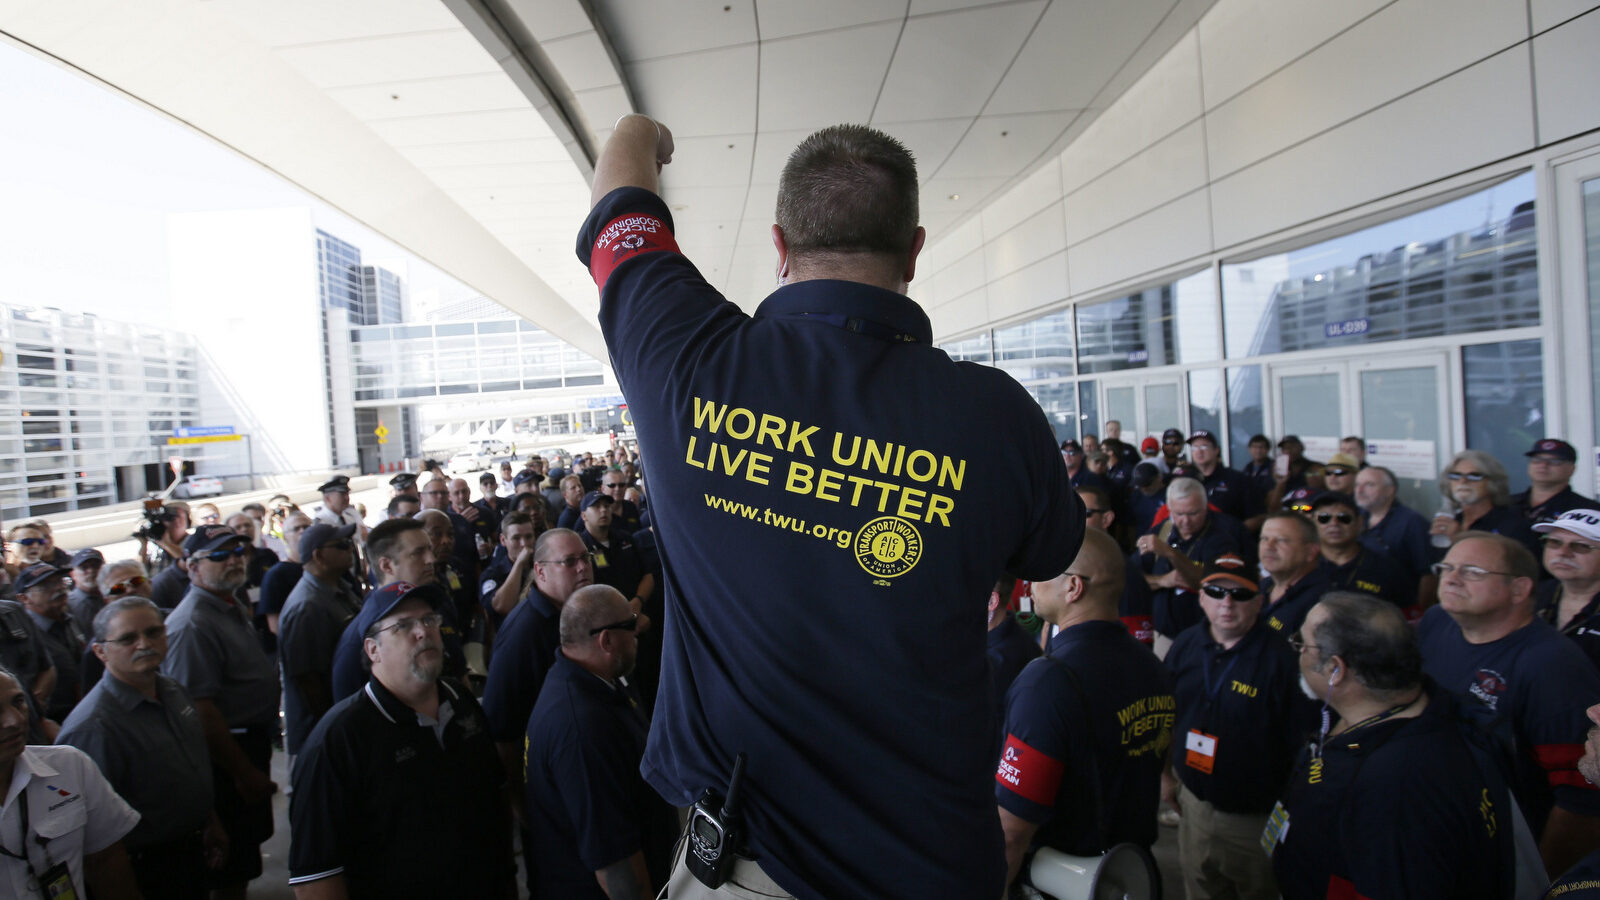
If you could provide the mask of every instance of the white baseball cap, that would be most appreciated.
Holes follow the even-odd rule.
[[[1575,509],[1564,513],[1554,521],[1532,525],[1532,531],[1543,533],[1558,529],[1565,530],[1592,541],[1600,541],[1600,510],[1590,509]]]

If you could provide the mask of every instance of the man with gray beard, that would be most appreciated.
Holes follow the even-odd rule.
[[[290,882],[298,898],[429,897],[516,897],[505,777],[481,708],[464,685],[440,676],[445,661],[439,609],[449,600],[441,586],[396,581],[375,591],[354,623],[362,635],[363,666],[370,674],[364,687],[332,707],[312,732],[292,772]]]

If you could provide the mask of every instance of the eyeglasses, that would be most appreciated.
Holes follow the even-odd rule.
[[[591,552],[553,560],[535,560],[535,563],[544,564],[556,565],[569,568],[574,567],[584,562],[588,562],[592,565],[595,559],[595,554]]]
[[[1259,592],[1255,589],[1241,586],[1229,587],[1214,583],[1202,585],[1202,590],[1207,596],[1217,600],[1228,599],[1236,603],[1248,602],[1256,598]]]
[[[1351,524],[1354,520],[1353,514],[1340,512],[1342,513],[1318,513],[1315,517],[1316,522],[1320,524],[1327,524],[1335,520],[1341,524]]]
[[[1430,568],[1432,572],[1441,578],[1452,572],[1458,572],[1464,580],[1472,582],[1479,582],[1491,575],[1497,575],[1509,578],[1517,577],[1513,573],[1489,570],[1473,565],[1457,565],[1441,562],[1433,564]]]
[[[117,596],[135,591],[151,582],[144,575],[136,575],[112,585],[106,591],[107,596]]]
[[[1352,470],[1343,467],[1335,466],[1325,466],[1323,470],[1325,475],[1332,475],[1338,477],[1350,474]]]
[[[109,638],[99,643],[113,645],[124,648],[129,648],[135,645],[142,637],[145,641],[153,643],[166,638],[167,630],[165,624],[158,624],[139,631],[129,633],[117,638]]]
[[[1303,653],[1307,648],[1314,649],[1319,649],[1317,645],[1306,642],[1301,631],[1296,629],[1287,639],[1290,646],[1299,654]]]
[[[29,547],[46,544],[49,540],[45,538],[22,538],[12,541],[11,543],[25,547]]]
[[[190,559],[204,559],[216,562],[226,561],[227,559],[245,556],[252,549],[246,544],[240,544],[231,550],[225,549],[220,549],[194,555]]]
[[[628,619],[602,626],[590,629],[590,636],[597,635],[605,631],[612,630],[619,630],[631,632],[636,632],[638,621],[638,613],[633,613]]]
[[[431,613],[418,617],[401,619],[388,626],[372,628],[371,636],[375,637],[382,633],[387,632],[397,635],[402,635],[410,633],[419,625],[426,630],[439,628],[443,621],[443,615],[436,613]]]
[[[1464,480],[1475,483],[1483,481],[1486,477],[1484,474],[1476,472],[1449,472],[1446,477],[1449,481],[1460,481]]]
[[[1547,536],[1542,538],[1541,542],[1546,549],[1555,552],[1569,551],[1578,556],[1586,556],[1598,548],[1594,545],[1573,541],[1564,541],[1558,538]]]
[[[1555,458],[1540,456],[1529,457],[1529,465],[1551,466],[1574,465],[1574,463],[1570,461]]]

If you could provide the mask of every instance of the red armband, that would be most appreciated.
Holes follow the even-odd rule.
[[[1584,746],[1580,744],[1549,744],[1533,746],[1533,754],[1538,765],[1545,770],[1548,781],[1551,787],[1564,786],[1595,789],[1577,770],[1577,764],[1584,752]]]
[[[603,289],[610,275],[622,262],[644,253],[663,251],[680,252],[674,237],[664,221],[652,215],[639,213],[629,213],[613,219],[600,233],[595,242],[590,255],[590,272],[598,287]]]
[[[1053,807],[1064,771],[1064,762],[1035,749],[1013,735],[1008,735],[996,774],[996,781],[1018,795],[1038,805]]]

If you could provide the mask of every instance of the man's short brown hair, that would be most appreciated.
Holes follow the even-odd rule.
[[[897,140],[877,130],[862,125],[836,125],[809,135],[791,154],[781,176],[775,217],[790,252],[803,255],[860,253],[905,256],[910,253],[919,220],[919,189],[915,162],[910,152]]]

